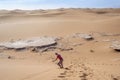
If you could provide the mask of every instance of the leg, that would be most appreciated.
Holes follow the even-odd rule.
[[[61,68],[60,62],[59,61],[57,65]]]
[[[60,60],[59,64],[60,62],[60,68],[63,68],[63,60]]]

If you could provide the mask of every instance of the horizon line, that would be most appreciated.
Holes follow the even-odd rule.
[[[37,9],[22,9],[18,8],[14,9],[0,9],[1,10],[50,10],[63,9],[120,9],[120,8],[75,8],[69,7],[71,8],[51,8],[45,9],[41,8]]]

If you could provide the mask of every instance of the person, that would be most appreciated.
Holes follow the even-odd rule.
[[[63,66],[63,59],[61,55],[57,53],[54,54],[57,56],[55,60],[53,62],[57,60],[58,58],[59,60],[59,61],[57,65],[61,68],[65,68]]]

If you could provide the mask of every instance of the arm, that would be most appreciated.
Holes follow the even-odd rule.
[[[55,62],[58,58],[58,57],[54,60],[52,61]]]

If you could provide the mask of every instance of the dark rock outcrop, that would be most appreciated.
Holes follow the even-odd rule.
[[[114,49],[115,51],[119,51],[120,53],[120,41],[115,41],[115,43],[114,41],[110,47]]]
[[[24,50],[24,49],[33,47],[34,48],[43,48],[55,45],[57,44],[56,38],[50,37],[39,37],[41,38],[36,38],[24,40],[22,40],[11,42],[0,43],[0,47],[2,47],[8,49],[20,50]]]
[[[93,40],[94,39],[92,35],[90,34],[78,33],[76,33],[76,35],[75,33],[73,37],[78,37],[82,38],[86,40]]]

